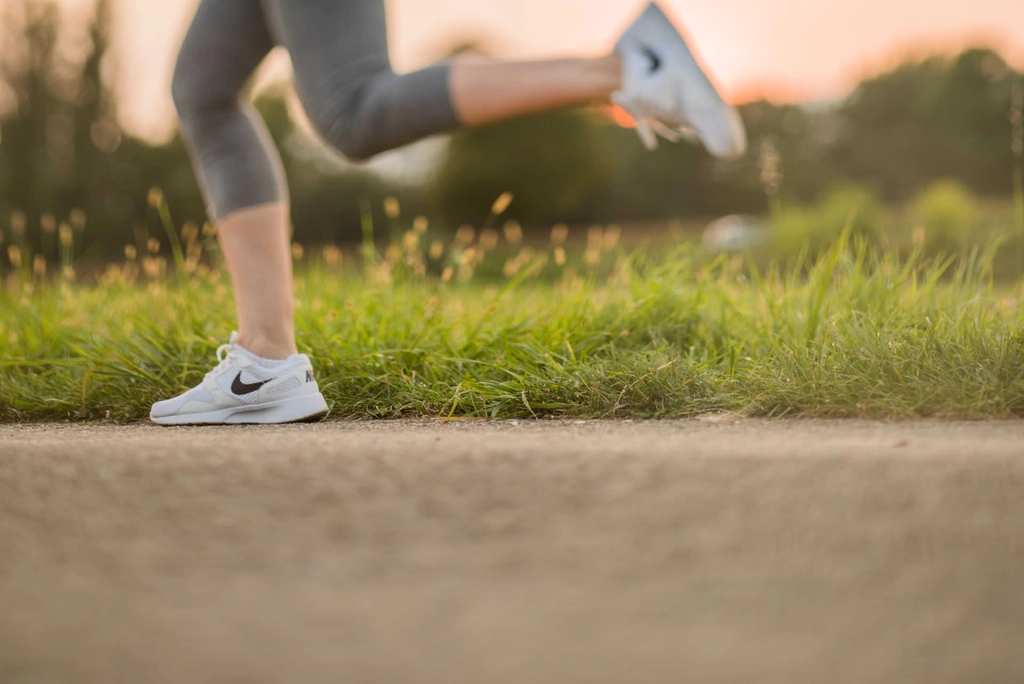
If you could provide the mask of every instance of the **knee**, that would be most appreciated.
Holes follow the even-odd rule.
[[[343,127],[341,132],[334,136],[331,144],[347,158],[354,161],[367,161],[384,150],[373,144],[373,140],[364,133],[359,132],[353,128]]]
[[[389,69],[380,71],[358,83],[337,88],[330,99],[307,107],[311,123],[323,139],[347,158],[356,161],[365,161],[390,148],[381,133],[386,126],[387,113],[379,106],[377,94],[385,83],[396,76]]]
[[[189,63],[183,51],[179,56],[174,71],[171,84],[171,92],[174,105],[180,117],[184,120],[190,116],[192,112],[196,110],[200,101],[199,79],[194,66]]]
[[[238,92],[229,92],[219,86],[210,65],[200,63],[187,50],[183,50],[178,57],[171,83],[171,93],[174,104],[184,128],[189,129],[195,121],[207,113],[237,103]]]
[[[348,159],[355,161],[366,161],[382,151],[375,143],[369,128],[359,121],[359,106],[357,102],[340,106],[333,111],[329,111],[320,116],[311,117],[311,122],[321,137],[329,144]]]

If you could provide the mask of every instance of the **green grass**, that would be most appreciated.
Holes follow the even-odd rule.
[[[993,290],[989,275],[990,254],[945,261],[872,254],[867,248],[848,245],[845,237],[815,262],[755,271],[738,257],[701,265],[684,247],[654,264],[637,255],[620,257],[610,277],[566,274],[552,282],[526,267],[501,285],[395,274],[389,283],[313,264],[298,277],[297,327],[300,346],[311,354],[334,417],[674,417],[721,411],[767,416],[1002,417],[1024,415],[1024,312],[1015,297]],[[11,280],[0,298],[0,420],[100,420],[121,422],[144,419],[153,400],[169,397],[199,382],[231,328],[231,292],[222,274],[156,279],[148,284],[52,285],[28,289]]]

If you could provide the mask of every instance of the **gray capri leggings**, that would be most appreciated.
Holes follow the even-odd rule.
[[[182,47],[173,78],[173,95],[187,142],[191,149],[209,211],[215,220],[247,207],[288,200],[287,188],[279,157],[263,122],[242,94],[246,82],[274,45],[283,45],[291,55],[298,94],[313,125],[326,141],[350,158],[362,159],[440,131],[455,128],[459,124],[449,96],[447,64],[397,76],[390,67],[383,0],[202,0]]]

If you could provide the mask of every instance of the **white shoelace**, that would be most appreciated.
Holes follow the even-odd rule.
[[[636,122],[638,135],[646,148],[653,151],[658,148],[658,135],[671,142],[677,142],[684,137],[684,132],[673,128],[654,118],[640,114],[646,107],[644,103],[639,103],[629,99],[622,93],[615,93],[612,98],[614,103],[626,111]]]
[[[231,366],[244,367],[251,365],[251,361],[243,354],[238,351],[234,343],[227,343],[219,346],[216,353],[218,364],[215,368],[208,372],[204,378],[203,384],[210,388],[209,382],[215,384],[215,379],[222,371]]]

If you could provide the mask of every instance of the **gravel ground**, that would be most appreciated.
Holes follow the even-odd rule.
[[[721,418],[674,422],[386,422],[255,428],[178,428],[40,425],[0,427],[0,680],[3,684],[230,683],[600,684],[729,683],[743,684],[1018,683],[1024,681],[1024,423],[770,422]]]

